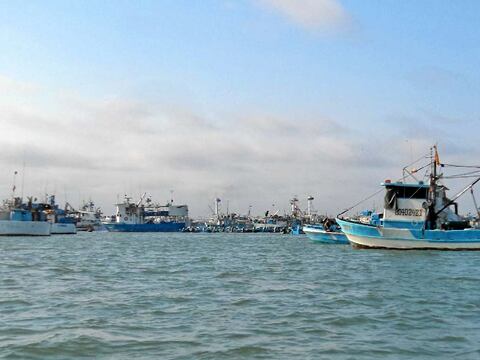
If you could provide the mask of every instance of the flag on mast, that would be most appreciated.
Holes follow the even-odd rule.
[[[440,163],[440,161],[438,153],[437,147],[435,144],[434,148],[435,152],[434,156],[434,160],[436,165],[438,166],[442,165]]]

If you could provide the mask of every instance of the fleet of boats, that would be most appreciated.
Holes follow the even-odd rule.
[[[147,205],[143,204],[145,193],[138,203],[130,203],[131,198],[126,197],[124,202],[117,204],[116,214],[110,217],[103,218],[100,209],[95,209],[93,201],[83,205],[79,211],[67,203],[63,210],[55,202],[55,196],[46,196],[45,202],[38,202],[37,199],[29,198],[25,203],[22,198],[13,196],[8,200],[4,201],[0,208],[0,235],[46,236],[58,234],[74,234],[78,231],[142,232],[164,232],[181,231],[188,225],[188,205],[175,205],[169,202],[166,206],[152,205],[150,198],[146,199]]]
[[[353,207],[338,215],[335,219],[317,215],[312,209],[313,196],[307,198],[307,211],[300,210],[296,196],[290,202],[292,214],[281,216],[266,210],[264,217],[243,216],[227,212],[223,214],[220,210],[220,199],[216,198],[212,217],[204,221],[193,221],[189,217],[187,204],[175,205],[172,200],[164,205],[155,203],[144,193],[136,203],[129,196],[117,202],[115,215],[103,217],[101,210],[90,201],[77,210],[67,203],[63,209],[55,202],[55,196],[46,196],[43,202],[31,197],[26,200],[15,196],[15,184],[13,188],[13,195],[0,206],[0,235],[16,235],[47,236],[57,234],[74,234],[79,231],[140,232],[270,232],[304,234],[315,242],[329,244],[351,244],[356,247],[371,248],[404,249],[480,250],[480,213],[472,189],[480,180],[480,166],[464,166],[440,163],[436,145],[428,155],[419,160],[429,160],[416,169],[404,168],[402,179],[397,181],[385,180],[381,185],[385,193],[382,213],[364,211],[355,216],[345,216]],[[476,216],[461,216],[456,200],[470,190],[477,211]],[[472,177],[476,179],[451,199],[447,197],[448,189],[445,184],[446,179],[463,179]],[[442,171],[449,167],[458,171],[447,176]],[[425,175],[419,180],[418,172],[426,168]],[[462,167],[468,170],[457,173]]]

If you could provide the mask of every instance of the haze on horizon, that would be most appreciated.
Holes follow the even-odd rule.
[[[66,198],[74,207],[91,198],[109,215],[118,195],[129,194],[135,198],[145,191],[159,202],[167,202],[173,189],[176,203],[188,203],[192,216],[208,216],[215,196],[229,202],[230,211],[246,213],[250,204],[257,215],[271,209],[288,210],[288,200],[296,194],[304,203],[307,195],[315,196],[315,206],[320,212],[334,214],[376,190],[380,180],[400,177],[402,167],[429,150],[438,141],[441,158],[451,163],[478,164],[479,145],[480,35],[480,2],[423,1],[297,0],[113,1],[0,1],[0,96],[1,159],[0,198],[11,195],[12,175],[26,164],[24,193],[39,197],[54,192],[62,205]]]

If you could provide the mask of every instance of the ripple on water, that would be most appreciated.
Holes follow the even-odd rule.
[[[360,251],[346,246],[324,246],[312,243],[304,237],[258,234],[133,234],[88,233],[69,237],[61,236],[42,239],[21,238],[2,238],[0,244],[0,321],[0,357],[23,359],[107,358],[112,359],[294,359],[406,359],[445,358],[476,359],[480,357],[480,286],[480,270],[477,253]]]

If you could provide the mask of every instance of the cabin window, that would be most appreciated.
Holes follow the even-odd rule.
[[[387,188],[386,191],[384,202],[384,208],[387,209],[391,209],[396,208],[396,201],[397,195],[395,189],[391,188]]]
[[[394,197],[396,200],[397,198],[408,199],[427,199],[428,193],[428,188],[424,187],[387,187],[386,190],[387,192],[385,198],[385,205],[387,205],[387,196],[390,203]],[[393,207],[384,206],[390,209]]]

